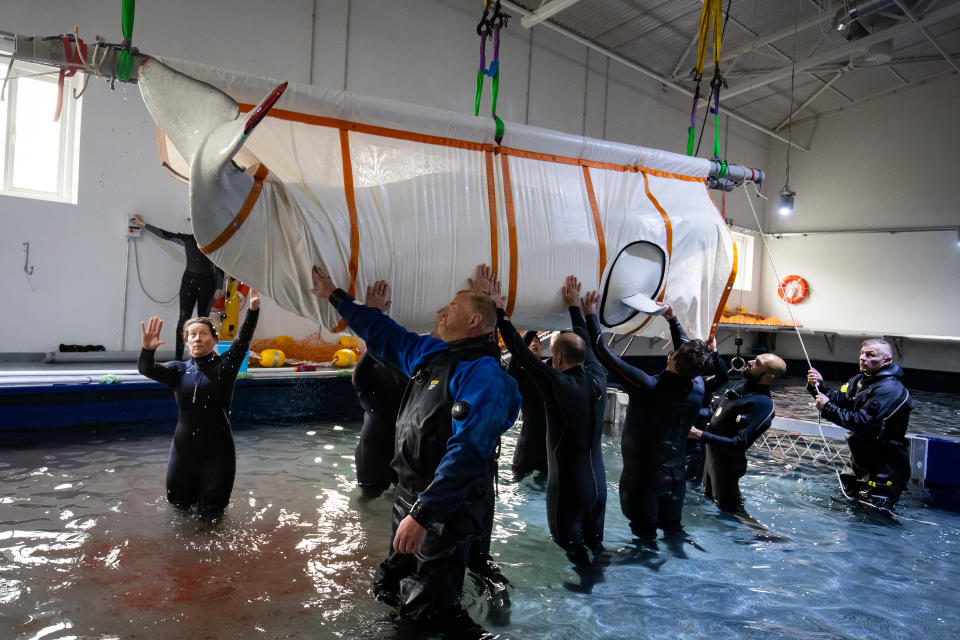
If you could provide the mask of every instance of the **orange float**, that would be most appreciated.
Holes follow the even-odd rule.
[[[799,275],[788,275],[781,281],[778,289],[778,293],[781,298],[788,303],[793,304],[799,303],[806,298],[809,292],[809,287],[807,281]]]

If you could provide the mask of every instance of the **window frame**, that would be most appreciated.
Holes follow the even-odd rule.
[[[9,69],[10,75],[0,107],[0,195],[71,204],[78,204],[80,126],[82,107],[82,98],[74,99],[72,90],[82,88],[84,74],[79,73],[72,77],[64,77],[63,101],[60,117],[56,166],[57,174],[55,191],[47,191],[21,188],[13,186],[14,160],[17,142],[16,129],[16,115],[20,81],[27,80],[49,82],[56,86],[58,79],[58,72],[50,67],[16,60],[12,66],[2,65]],[[35,108],[49,109],[51,119],[56,104],[42,104]],[[21,131],[20,138],[25,137]]]
[[[755,278],[754,269],[754,257],[756,234],[750,230],[737,228],[730,228],[730,235],[737,247],[737,254],[738,260],[736,277],[731,289],[747,292],[752,292]]]

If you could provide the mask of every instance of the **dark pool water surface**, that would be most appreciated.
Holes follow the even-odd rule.
[[[176,512],[163,498],[163,478],[172,431],[138,427],[103,430],[96,434],[5,434],[0,451],[0,637],[28,640],[78,638],[420,638],[395,625],[389,608],[371,600],[370,581],[389,544],[389,497],[363,501],[354,483],[353,452],[360,426],[354,424],[262,427],[237,430],[238,477],[226,515],[216,527]],[[831,467],[800,466],[754,455],[742,487],[751,516],[768,527],[766,532],[723,515],[695,491],[688,492],[684,522],[692,542],[647,549],[635,546],[619,507],[616,489],[621,467],[617,438],[604,438],[609,496],[605,531],[610,563],[593,576],[579,576],[548,537],[542,485],[532,478],[516,484],[501,480],[492,550],[511,582],[512,615],[508,625],[486,627],[504,639],[661,638],[956,638],[960,627],[959,514],[928,507],[922,489],[913,488],[899,506],[896,519],[840,500]],[[475,618],[485,614],[487,603],[474,597],[468,578],[466,599]],[[509,469],[514,433],[506,435],[500,469]]]

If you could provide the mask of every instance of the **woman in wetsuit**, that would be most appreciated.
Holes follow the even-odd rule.
[[[155,315],[146,324],[142,323],[142,347],[138,364],[139,373],[173,389],[179,413],[168,464],[166,480],[167,500],[179,508],[188,509],[195,505],[203,515],[216,515],[222,512],[228,503],[235,476],[236,457],[230,422],[230,409],[236,377],[254,333],[259,315],[260,294],[251,288],[247,315],[237,337],[227,352],[222,355],[216,354],[217,332],[208,318],[194,318],[185,323],[183,334],[191,357],[186,361],[176,361],[160,364],[154,362],[155,349],[164,342],[160,337],[163,322]]]

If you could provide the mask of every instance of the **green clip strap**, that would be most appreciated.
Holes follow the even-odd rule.
[[[695,127],[691,126],[688,128],[687,151],[687,156],[692,156],[694,151],[695,131]]]
[[[497,103],[499,91],[499,82],[500,76],[498,67],[497,71],[493,78],[492,85],[492,101],[491,114],[495,116],[497,108]]]
[[[494,118],[496,126],[495,135],[495,139],[499,145],[499,143],[502,139],[505,132],[505,127],[503,122],[497,115],[493,114],[492,117]]]
[[[125,41],[129,42],[131,40],[134,21],[135,5],[135,0],[123,0],[122,5],[122,33]],[[124,48],[118,55],[116,77],[122,81],[128,81],[130,76],[133,64],[133,57],[128,48]]]
[[[721,166],[721,167],[720,171],[718,175],[718,179],[722,179],[725,175],[727,171],[728,166],[726,162],[721,160],[720,162]]]
[[[482,92],[484,74],[482,70],[478,71],[476,84],[475,107],[475,116],[479,116],[479,111]]]
[[[714,156],[719,158],[720,154],[720,138],[719,115],[719,108],[715,115],[714,138]]]

